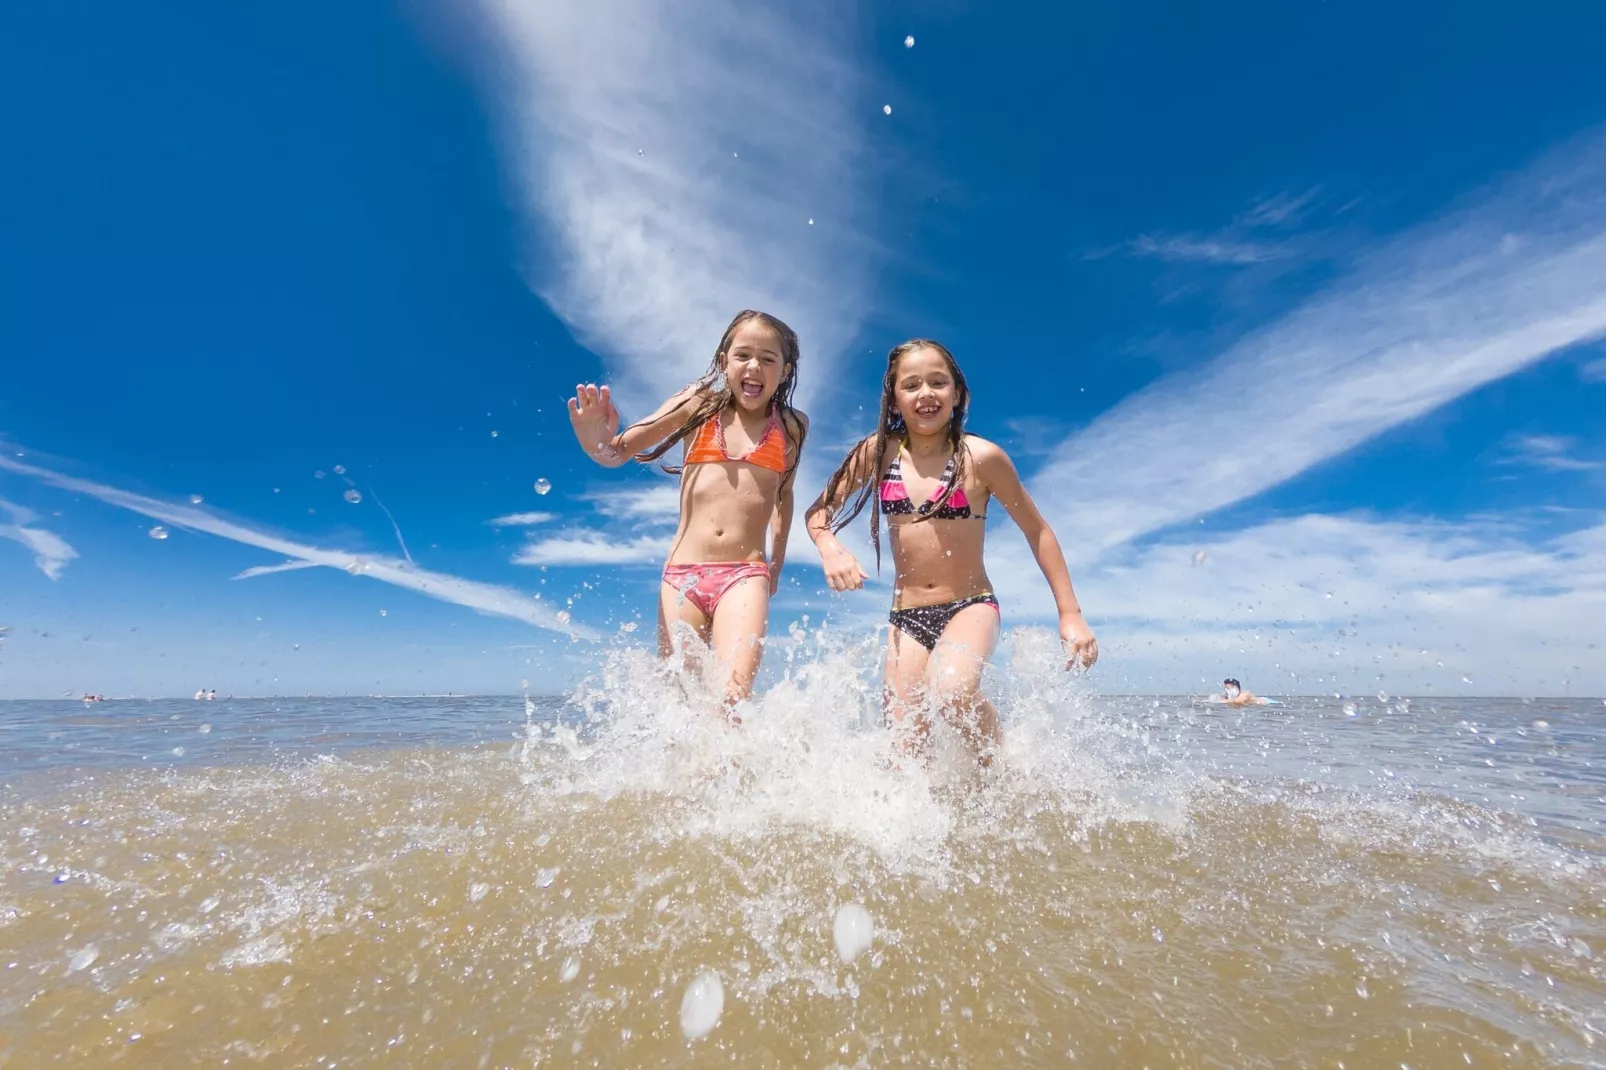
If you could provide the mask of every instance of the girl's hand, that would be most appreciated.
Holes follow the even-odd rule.
[[[822,552],[822,563],[828,584],[833,591],[841,592],[849,590],[862,588],[867,575],[853,555],[844,549],[839,547]]]
[[[610,390],[606,385],[599,388],[594,384],[578,384],[574,397],[568,400],[569,415],[574,432],[583,449],[595,459],[606,457],[614,450],[612,444],[617,435],[620,417],[612,402]]]
[[[1098,647],[1096,637],[1080,613],[1071,613],[1060,616],[1060,635],[1067,651],[1067,669],[1081,668],[1086,669],[1091,668],[1098,658]]]

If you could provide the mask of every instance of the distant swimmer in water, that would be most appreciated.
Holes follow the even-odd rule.
[[[965,379],[952,353],[936,342],[915,339],[893,348],[888,357],[876,431],[854,447],[807,513],[808,532],[819,548],[827,581],[836,592],[861,588],[868,574],[835,536],[871,503],[871,535],[879,567],[881,519],[888,525],[895,570],[895,589],[889,624],[884,696],[887,722],[912,727],[911,744],[922,747],[932,725],[932,712],[956,727],[986,765],[999,738],[998,712],[980,692],[981,674],[1001,634],[1001,612],[982,559],[988,499],[999,501],[1024,534],[1055,597],[1068,666],[1090,667],[1098,658],[1097,640],[1084,619],[1058,539],[1038,510],[1006,453],[996,444],[963,431],[969,396]]]
[[[1269,700],[1262,698],[1242,689],[1238,680],[1229,678],[1223,681],[1223,695],[1213,701],[1231,705],[1240,706],[1256,704],[1268,704]]]
[[[606,385],[581,384],[567,406],[576,437],[588,456],[605,467],[658,460],[678,444],[684,451],[681,465],[662,465],[665,472],[680,476],[680,520],[660,584],[658,628],[660,654],[667,659],[675,652],[671,624],[680,621],[713,649],[727,718],[739,724],[733,705],[749,697],[762,655],[769,600],[778,588],[794,511],[793,483],[808,427],[807,418],[792,405],[800,353],[797,335],[785,323],[765,313],[749,310],[739,313],[727,327],[704,377],[676,393],[645,419],[619,432],[620,418]]]

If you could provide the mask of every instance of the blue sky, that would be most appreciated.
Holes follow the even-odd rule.
[[[0,627],[0,695],[365,692],[559,690],[595,666],[607,644],[647,639],[673,484],[648,470],[601,471],[578,455],[561,410],[565,389],[606,375],[634,413],[697,374],[736,308],[765,307],[803,334],[802,395],[814,422],[805,498],[867,421],[886,348],[914,334],[942,338],[963,362],[975,393],[970,427],[1008,447],[1071,553],[1079,590],[1106,652],[1090,687],[1193,691],[1229,672],[1268,692],[1606,694],[1606,425],[1606,72],[1595,54],[1606,20],[1597,5],[1235,5],[738,4],[733,0],[570,6],[485,0],[475,5],[166,5],[162,10],[22,8],[0,16],[0,137]],[[874,628],[889,591],[829,597],[800,533],[774,630],[804,613],[848,630]],[[989,561],[1011,623],[1043,623],[1052,606],[1023,546],[999,514]]]

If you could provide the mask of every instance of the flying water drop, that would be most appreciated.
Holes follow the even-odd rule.
[[[98,945],[90,943],[69,958],[68,969],[69,973],[77,972],[88,968],[97,960],[99,952]]]
[[[577,977],[580,970],[580,962],[577,956],[569,956],[563,964],[559,979],[564,983],[568,983],[573,981]]]
[[[884,114],[890,116],[892,113],[892,108],[890,104],[886,104],[888,105],[884,105],[883,110]]]
[[[551,482],[545,478],[538,478],[534,484],[534,490],[539,495],[546,495],[551,489]]]
[[[1195,552],[1192,558],[1193,565],[1197,567],[1203,565],[1207,559],[1207,553],[1202,549]]]
[[[479,882],[475,882],[470,885],[469,896],[471,902],[479,902],[488,894],[490,887],[489,883]]]
[[[333,468],[334,473],[338,475],[345,475],[347,470],[343,465],[336,464]]]
[[[834,943],[839,957],[844,964],[850,964],[863,952],[869,948],[873,940],[874,926],[872,917],[863,905],[851,903],[842,906],[837,912],[833,928]]]
[[[149,537],[158,541],[167,539],[169,534],[166,528],[160,525],[156,525],[149,529],[148,533]]]
[[[495,430],[490,431],[490,437],[495,438],[499,437],[499,431]]]
[[[912,49],[915,45],[915,39],[913,35],[907,35],[904,40],[904,45],[906,49]]]
[[[354,488],[349,488],[343,494],[343,498],[350,503],[357,504],[362,501],[362,496],[360,492]]]
[[[326,478],[326,473],[321,470],[316,470],[314,473],[314,478],[321,480]]]
[[[191,504],[199,505],[204,502],[203,496],[199,494],[191,494],[188,499]]]
[[[704,971],[694,979],[685,991],[680,1012],[680,1024],[683,1035],[688,1039],[697,1039],[707,1035],[717,1024],[723,1012],[724,996],[723,987],[718,974],[713,971]]]

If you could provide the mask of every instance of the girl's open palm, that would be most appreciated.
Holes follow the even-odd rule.
[[[612,402],[610,389],[605,385],[599,388],[594,384],[578,384],[574,398],[568,400],[569,417],[575,433],[583,448],[593,454],[603,452],[617,434],[620,418],[617,410]]]

